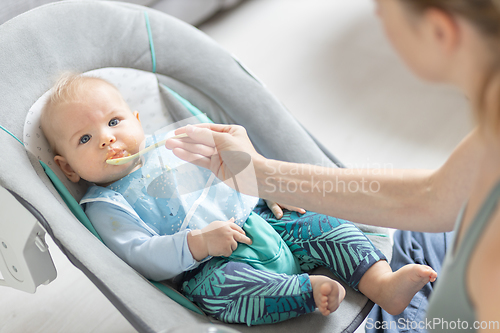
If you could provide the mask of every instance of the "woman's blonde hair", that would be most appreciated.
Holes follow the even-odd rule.
[[[476,109],[475,115],[478,123],[481,128],[489,130],[493,130],[495,134],[500,134],[500,0],[399,0],[407,7],[414,11],[421,13],[429,9],[439,9],[453,16],[458,16],[466,20],[479,31],[485,39],[492,54],[492,60],[491,65],[484,77],[473,105]],[[495,100],[486,100],[491,89],[495,89]]]

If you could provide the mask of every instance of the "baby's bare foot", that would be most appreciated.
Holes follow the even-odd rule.
[[[336,281],[326,276],[316,275],[311,275],[310,279],[313,290],[313,294],[316,305],[321,313],[326,316],[335,311],[339,306],[345,296],[345,288]]]
[[[409,304],[414,295],[429,282],[433,282],[437,279],[437,274],[430,266],[415,264],[411,264],[401,267],[398,271],[384,274],[384,284],[379,287],[381,291],[381,298],[376,303],[380,305],[384,310],[393,315],[400,314]]]

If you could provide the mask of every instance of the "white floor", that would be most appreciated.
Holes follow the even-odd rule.
[[[349,167],[436,168],[440,166],[455,146],[465,135],[471,126],[465,98],[451,88],[435,86],[421,82],[409,73],[390,48],[374,15],[371,0],[249,0],[230,12],[223,14],[204,24],[201,28],[247,65],[311,132],[332,152]],[[51,284],[39,287],[37,293],[33,295],[0,286],[0,333],[23,332],[134,332],[134,330],[112,305],[80,271],[73,267],[52,241],[47,239],[59,277]]]

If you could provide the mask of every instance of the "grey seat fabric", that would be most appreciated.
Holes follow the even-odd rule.
[[[228,9],[238,4],[242,0],[124,0],[124,2],[146,6],[162,11],[180,19],[190,24],[196,25],[205,21],[220,11]],[[2,0],[0,14],[0,24],[22,13],[42,5],[60,0]]]
[[[274,96],[244,70],[234,58],[200,31],[176,19],[149,8],[125,3],[92,1],[66,1],[48,4],[14,18],[0,26],[0,92],[0,124],[22,139],[25,119],[30,107],[51,85],[60,72],[70,70],[83,72],[102,67],[126,67],[152,71],[153,65],[144,12],[148,13],[155,49],[157,75],[159,82],[167,85],[205,112],[216,122],[233,122],[245,126],[256,148],[267,157],[287,161],[335,166],[320,148]],[[37,156],[26,152],[22,145],[1,130],[2,158],[0,162],[0,185],[15,193],[23,204],[33,212],[68,258],[101,290],[139,332],[159,332],[190,323],[206,323],[213,319],[196,314],[182,307],[164,295],[109,250],[76,219],[66,206],[39,164]],[[337,312],[325,318],[317,312],[281,323],[256,327],[228,325],[243,332],[333,332],[352,331],[360,324],[373,304],[362,295],[348,288],[347,297]],[[376,236],[385,232],[380,228],[360,226],[362,230],[374,234],[369,238],[390,258],[391,249],[388,237]],[[185,117],[185,111],[172,100],[168,93],[164,93],[165,103],[172,105],[177,118]]]

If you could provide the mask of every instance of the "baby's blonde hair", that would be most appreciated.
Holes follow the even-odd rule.
[[[89,76],[85,76],[80,73],[72,72],[64,72],[57,80],[53,87],[47,101],[44,106],[41,113],[41,128],[44,134],[47,139],[54,154],[58,154],[54,131],[52,130],[51,126],[53,111],[58,105],[71,102],[85,102],[84,92],[94,85],[99,82],[104,83],[119,91],[113,84],[101,78]]]

